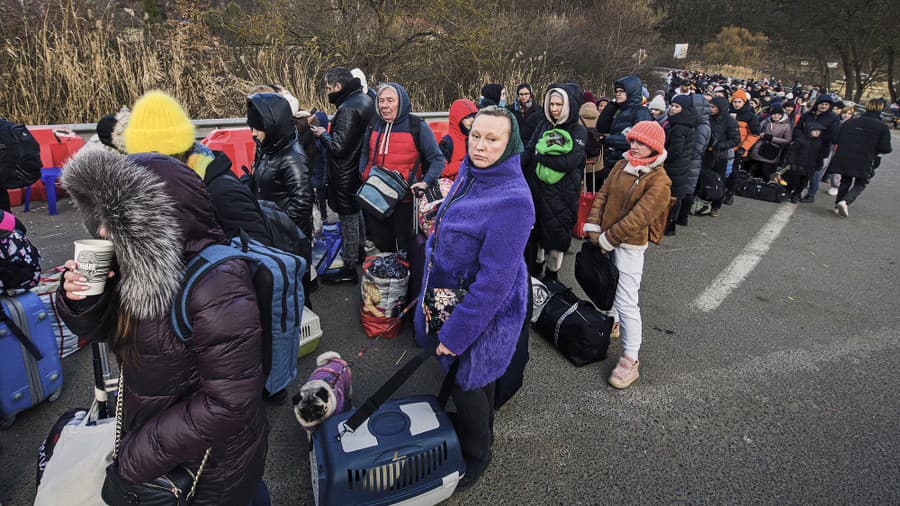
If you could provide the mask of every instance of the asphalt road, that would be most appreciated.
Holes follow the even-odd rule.
[[[739,198],[717,218],[692,218],[690,226],[648,251],[641,295],[645,330],[640,380],[628,390],[618,392],[605,382],[622,348],[616,341],[606,362],[575,368],[533,332],[525,387],[497,416],[493,464],[476,486],[451,498],[449,504],[645,504],[649,503],[766,504],[899,504],[900,500],[900,272],[900,154],[887,155],[874,181],[844,220],[832,214],[833,199],[821,192],[814,204],[801,204],[755,269],[715,310],[704,314],[690,305],[728,265],[778,209],[778,205]],[[89,405],[92,385],[90,351],[84,350],[64,361],[65,386],[60,400],[22,413],[11,429],[0,433],[0,500],[6,505],[30,505],[34,491],[35,451],[56,417],[69,407]],[[287,405],[269,407],[271,431],[266,478],[276,505],[312,504],[306,440]],[[336,350],[349,357],[367,342],[358,320],[358,287],[326,287],[313,294],[314,308],[321,318],[325,338],[317,351]],[[57,217],[48,217],[44,207],[22,215],[44,256],[44,267],[59,265],[70,256],[72,240],[85,235],[72,205],[65,200]],[[396,369],[399,358],[409,359],[416,350],[407,327],[399,338],[382,343],[360,360],[354,370],[355,399],[360,402]],[[399,395],[436,391],[439,382],[436,364],[430,362],[401,391]],[[574,255],[567,255],[562,279],[572,287]],[[301,379],[313,369],[312,356],[300,360]],[[900,151],[900,136],[894,134],[894,147]]]

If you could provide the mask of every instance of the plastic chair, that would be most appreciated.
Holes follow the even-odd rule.
[[[24,192],[24,212],[30,212],[30,200],[48,200],[48,210],[50,215],[57,215],[56,203],[57,195],[55,185],[61,174],[61,168],[67,160],[85,145],[85,141],[77,135],[65,135],[66,129],[62,129],[50,127],[28,129],[40,145],[40,153],[42,162],[44,166],[41,170],[41,184],[36,183],[26,188]]]
[[[256,149],[256,144],[249,128],[233,128],[231,129],[218,129],[209,133],[201,142],[212,150],[224,152],[232,162],[231,171],[239,178],[246,175],[241,167],[246,167],[248,172],[252,172]]]
[[[57,215],[57,204],[56,183],[61,175],[62,170],[58,167],[46,167],[41,169],[41,181],[45,190],[48,204],[48,209],[49,215]],[[24,208],[24,212],[30,212],[30,200],[33,184],[25,189]]]

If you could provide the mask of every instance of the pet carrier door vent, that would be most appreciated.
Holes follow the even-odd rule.
[[[349,489],[355,489],[367,492],[376,493],[393,490],[399,490],[412,485],[429,477],[433,472],[437,471],[448,458],[448,443],[444,442],[437,446],[421,452],[403,456],[395,455],[392,462],[363,469],[347,469],[347,481]]]

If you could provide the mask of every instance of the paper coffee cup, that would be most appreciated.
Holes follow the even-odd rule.
[[[103,293],[114,255],[113,243],[107,240],[88,239],[74,241],[75,248],[74,259],[77,265],[77,273],[88,279],[84,284],[88,286],[87,290],[77,293],[87,296],[99,295]]]

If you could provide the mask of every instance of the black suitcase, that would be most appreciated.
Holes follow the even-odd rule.
[[[578,367],[606,359],[614,319],[597,310],[591,303],[580,299],[567,287],[562,283],[554,280],[545,284],[551,295],[534,326],[541,335],[550,342],[570,361]]]

